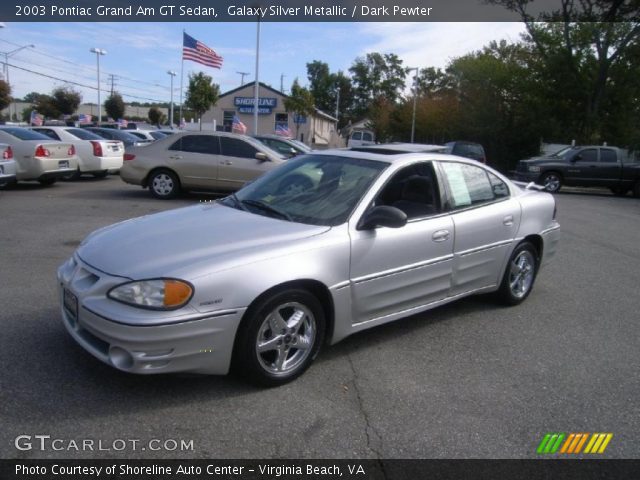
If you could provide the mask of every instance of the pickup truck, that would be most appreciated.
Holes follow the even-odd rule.
[[[514,177],[517,181],[534,182],[543,186],[547,191],[553,193],[559,191],[562,186],[589,186],[608,187],[615,195],[625,195],[631,190],[636,197],[640,197],[640,163],[635,156],[627,151],[616,147],[604,146],[575,146],[565,148],[551,155],[540,157],[536,157],[519,161]]]

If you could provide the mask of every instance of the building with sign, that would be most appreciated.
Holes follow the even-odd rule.
[[[287,112],[283,102],[287,95],[260,82],[259,87],[258,116],[258,134],[274,134],[278,130],[287,129],[291,132],[291,136],[314,148],[331,148],[344,146],[344,140],[337,134],[337,119],[319,110],[308,117],[300,116]],[[215,125],[216,130],[231,131],[234,116],[237,115],[239,119],[247,128],[247,134],[253,134],[254,120],[254,81],[222,94],[215,106],[203,115],[202,119],[203,125]]]

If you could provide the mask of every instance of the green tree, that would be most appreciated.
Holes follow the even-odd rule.
[[[7,108],[10,104],[12,99],[11,98],[11,89],[9,84],[5,80],[0,80],[0,110]]]
[[[125,105],[122,96],[118,92],[114,92],[105,100],[104,105],[107,116],[115,120],[123,118],[125,111]]]
[[[53,105],[62,115],[71,115],[76,111],[82,99],[82,97],[80,93],[69,87],[60,87],[53,90],[51,96]]]
[[[189,76],[189,84],[185,102],[186,107],[194,111],[197,117],[200,121],[200,129],[202,129],[202,123],[201,121],[202,115],[214,105],[215,105],[219,97],[220,90],[218,85],[212,83],[212,78],[204,73],[200,72]]]
[[[56,104],[53,97],[49,95],[43,94],[38,94],[34,99],[34,109],[45,117],[55,119],[60,117],[61,113]]]
[[[314,97],[308,89],[300,86],[297,77],[292,84],[289,96],[284,101],[284,105],[286,110],[295,114],[294,120],[296,127],[296,138],[298,138],[301,117],[307,117],[314,113],[315,107]]]
[[[158,125],[158,126],[164,122],[166,118],[164,114],[162,112],[157,106],[154,106],[150,108],[148,112],[148,116],[150,123],[154,125]]]
[[[336,86],[331,74],[327,63],[316,60],[306,64],[307,70],[307,75],[309,82],[309,90],[313,97],[317,108],[326,112],[335,111],[335,90]]]
[[[352,75],[353,93],[354,99],[353,110],[354,116],[363,116],[367,114],[374,101],[381,98],[394,104],[401,98],[407,72],[402,65],[402,60],[395,54],[368,53],[364,58],[360,57],[355,60],[349,70]]]

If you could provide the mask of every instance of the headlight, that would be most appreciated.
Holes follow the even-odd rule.
[[[108,297],[117,301],[130,305],[143,308],[161,310],[170,310],[179,308],[186,304],[191,298],[193,294],[193,289],[192,285],[184,281],[173,279],[152,279],[150,280],[135,281],[122,284],[111,289],[107,294]]]
[[[528,171],[530,172],[539,173],[540,171],[540,167],[535,165],[532,165],[528,167]]]

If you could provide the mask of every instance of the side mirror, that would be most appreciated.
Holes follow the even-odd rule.
[[[360,230],[369,230],[378,227],[400,228],[407,224],[407,215],[401,210],[395,207],[382,205],[374,207],[366,212],[365,213],[358,224],[357,229]]]
[[[267,155],[263,152],[258,152],[255,154],[255,158],[260,161],[262,162],[269,161],[269,159]]]

